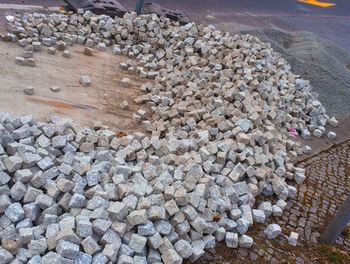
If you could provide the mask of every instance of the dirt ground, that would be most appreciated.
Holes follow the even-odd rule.
[[[146,81],[130,74],[119,68],[119,63],[125,61],[125,57],[112,54],[111,50],[104,52],[96,50],[93,56],[87,56],[83,54],[83,46],[77,45],[70,47],[72,58],[64,58],[60,50],[54,55],[49,55],[45,46],[41,52],[34,52],[36,67],[22,66],[15,64],[15,56],[22,56],[23,48],[13,43],[0,42],[0,111],[9,112],[13,115],[20,115],[31,114],[39,120],[45,120],[53,115],[70,118],[83,126],[89,126],[98,121],[117,131],[133,131],[142,129],[132,118],[133,113],[140,108],[133,102],[134,98],[141,94],[139,86]],[[79,83],[80,75],[89,75],[92,80],[92,86],[84,87]],[[133,84],[128,88],[122,87],[120,82],[123,77],[129,77]],[[27,85],[35,88],[35,94],[31,96],[25,95],[23,90]],[[129,110],[121,110],[119,105],[124,100],[129,102]],[[61,91],[56,93],[49,89],[53,86],[61,87]]]

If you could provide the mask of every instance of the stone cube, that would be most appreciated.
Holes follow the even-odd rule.
[[[181,239],[175,243],[174,246],[175,250],[178,252],[181,257],[185,258],[189,258],[192,254],[193,252],[191,244],[185,240]]]
[[[264,231],[264,233],[267,237],[269,239],[274,239],[280,235],[282,231],[280,226],[276,224],[271,224],[269,225],[268,225]]]
[[[137,234],[133,234],[130,239],[129,244],[130,248],[132,248],[135,252],[140,253],[142,253],[146,244],[147,240],[147,238],[143,236],[141,236]]]
[[[238,234],[236,233],[230,232],[226,232],[225,241],[227,247],[232,248],[237,248],[238,246]]]
[[[86,237],[81,243],[82,246],[84,250],[87,254],[92,255],[96,252],[100,250],[100,247],[96,241],[93,237],[89,236],[90,237]]]
[[[140,210],[138,210],[132,211],[127,217],[127,221],[128,219],[129,224],[134,225],[138,225],[145,224],[147,221],[147,211],[144,209]]]
[[[23,209],[21,204],[18,202],[14,203],[13,203],[6,208],[4,212],[4,213],[11,221],[15,223],[20,221],[24,219],[25,215],[25,213]]]
[[[297,246],[299,235],[298,233],[292,231],[290,234],[290,236],[288,238],[288,244],[292,246]]]
[[[239,239],[239,246],[243,248],[251,248],[253,245],[253,238],[250,238],[252,237],[246,235],[242,235]]]
[[[0,248],[0,263],[6,264],[10,263],[13,258],[14,258],[12,254],[3,248]]]
[[[173,249],[169,249],[161,256],[164,263],[167,264],[181,264],[183,262],[183,258]]]
[[[131,83],[131,82],[130,78],[122,78],[121,83],[122,86],[126,88],[129,88]]]
[[[88,75],[83,75],[81,76],[79,81],[82,86],[86,87],[91,86],[92,82],[90,76]]]
[[[74,260],[76,257],[79,251],[79,246],[75,244],[64,240],[60,240],[57,245],[56,250],[56,252],[65,258]]]

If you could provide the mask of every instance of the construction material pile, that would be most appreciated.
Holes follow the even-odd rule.
[[[287,183],[293,180],[300,184],[305,179],[304,170],[293,166],[291,159],[304,151],[288,135],[288,131],[295,129],[305,138],[324,135],[326,122],[336,127],[338,121],[329,118],[321,104],[313,95],[309,83],[292,73],[287,62],[271,49],[269,45],[252,36],[231,36],[210,26],[204,28],[193,23],[182,26],[156,15],[138,16],[132,13],[116,19],[87,12],[68,16],[58,15],[29,14],[13,19],[11,33],[2,38],[19,42],[27,55],[24,62],[46,46],[67,52],[74,43],[85,44],[89,55],[95,46],[101,51],[112,45],[114,53],[130,57],[119,67],[151,80],[140,87],[146,94],[134,99],[137,103],[151,108],[152,115],[141,109],[134,114],[135,120],[141,123],[149,133],[136,133],[119,138],[111,131],[103,128],[78,130],[72,122],[55,118],[49,123],[35,122],[31,116],[13,117],[5,113],[0,113],[0,236],[2,243],[0,250],[0,263],[8,263],[14,258],[22,262],[37,263],[182,263],[183,259],[195,261],[218,241],[224,241],[229,248],[252,247],[253,239],[245,234],[254,222],[264,223],[270,215],[281,216],[288,197],[295,195],[297,189]],[[281,234],[281,228],[274,224],[264,230],[269,239]],[[275,203],[268,202],[256,203],[257,196],[263,201],[265,196],[276,196]]]

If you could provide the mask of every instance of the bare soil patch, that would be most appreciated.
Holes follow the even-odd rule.
[[[116,56],[110,50],[105,52],[95,51],[94,56],[87,56],[83,54],[83,46],[79,45],[68,47],[73,57],[65,59],[60,51],[53,55],[48,54],[45,46],[41,52],[34,52],[37,67],[28,67],[15,64],[15,56],[22,56],[23,48],[13,43],[0,42],[0,111],[9,112],[13,115],[20,115],[31,114],[39,120],[44,120],[53,115],[71,118],[80,125],[89,126],[98,120],[116,131],[138,131],[142,129],[132,118],[134,112],[140,107],[134,103],[133,99],[142,93],[139,88],[145,80],[129,74],[119,68],[119,63],[126,59],[122,56]],[[92,86],[84,87],[79,84],[80,75],[89,75],[92,80]],[[123,77],[129,77],[131,81],[131,86],[127,88],[121,86],[120,82]],[[29,96],[24,94],[23,89],[27,86],[33,86],[36,94]],[[129,104],[129,110],[122,110],[119,105],[125,99]],[[49,89],[53,86],[59,86],[62,91],[55,93]]]

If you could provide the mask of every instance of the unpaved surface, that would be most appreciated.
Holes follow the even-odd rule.
[[[64,58],[60,50],[54,55],[48,54],[45,46],[41,52],[35,52],[34,56],[37,66],[33,67],[22,66],[15,64],[15,56],[22,56],[23,48],[13,43],[0,42],[0,111],[9,112],[13,115],[20,115],[31,114],[40,120],[44,120],[53,115],[71,118],[81,125],[88,126],[97,121],[101,121],[106,125],[117,131],[131,131],[140,130],[140,126],[133,121],[132,114],[140,108],[133,102],[134,98],[140,94],[139,87],[145,80],[131,75],[119,68],[119,63],[126,59],[121,56],[116,56],[111,51],[101,52],[96,50],[93,56],[87,56],[83,54],[83,46],[77,45],[70,47],[72,58]],[[88,87],[81,86],[79,80],[81,75],[90,75],[93,84]],[[132,81],[131,87],[125,88],[121,86],[120,81],[124,77],[129,77]],[[33,86],[36,94],[29,96],[24,94],[23,89],[27,86]],[[123,100],[127,100],[130,106],[128,110],[121,110],[119,106]],[[62,90],[57,93],[50,91],[51,86],[59,86]]]

